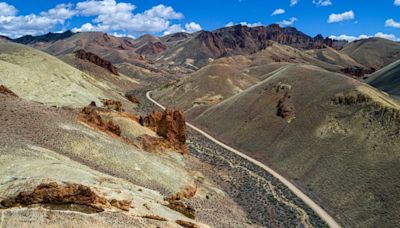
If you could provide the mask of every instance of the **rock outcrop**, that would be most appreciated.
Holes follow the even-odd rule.
[[[119,112],[123,111],[122,107],[122,103],[119,101],[117,101],[109,99],[105,99],[101,101],[106,108],[111,109]]]
[[[176,223],[181,226],[185,228],[200,228],[200,226],[191,222],[182,220],[176,220]]]
[[[135,104],[140,104],[140,103],[136,96],[135,96],[131,94],[125,94],[125,97],[130,101]]]
[[[113,74],[115,75],[119,75],[117,68],[110,62],[104,59],[103,59],[95,54],[90,52],[86,52],[85,50],[81,49],[75,52],[75,56],[80,59],[88,61],[107,70]]]
[[[187,154],[188,150],[186,144],[186,130],[185,119],[184,115],[182,111],[168,109],[163,112],[154,112],[149,115],[145,117],[140,119],[140,124],[153,130],[160,136],[167,140],[171,147],[180,150],[183,154]]]
[[[348,67],[340,70],[347,75],[350,75],[358,79],[362,79],[365,75],[368,75],[373,73],[377,70],[373,68],[366,69],[368,68],[355,67],[353,68]]]
[[[5,86],[4,85],[0,85],[0,93],[5,95],[17,97],[17,95],[12,91]]]
[[[292,100],[292,96],[290,90],[291,90],[291,86],[286,84],[280,84],[278,85],[277,90],[278,93],[284,93],[283,97],[279,100],[277,107],[277,115],[285,119],[289,124],[294,118],[295,120],[295,108]]]
[[[91,103],[91,105],[87,106],[81,110],[81,118],[83,121],[91,126],[108,133],[110,133],[114,135],[119,136],[121,135],[121,130],[119,126],[115,124],[112,120],[110,120],[105,123],[101,117],[97,110],[98,108],[93,104],[95,103]]]
[[[3,199],[0,203],[2,206],[7,208],[11,207],[22,206],[26,207],[30,205],[37,204],[62,205],[82,205],[90,207],[94,209],[98,212],[104,211],[105,208],[115,207],[128,212],[132,202],[124,200],[120,201],[115,199],[110,200],[110,201],[94,192],[90,187],[79,184],[72,184],[61,185],[56,182],[50,182],[38,185],[33,191],[24,191],[19,193],[15,198]]]

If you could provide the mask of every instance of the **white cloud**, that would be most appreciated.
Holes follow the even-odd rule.
[[[293,6],[297,5],[297,4],[299,0],[290,0],[290,6]]]
[[[399,39],[394,35],[392,34],[387,34],[380,32],[377,33],[373,36],[377,37],[391,40],[396,41]]]
[[[240,22],[239,24],[243,26],[251,27],[255,27],[262,26],[264,25],[260,22],[251,23],[245,22]]]
[[[285,13],[285,10],[280,8],[281,9],[278,9],[274,10],[272,14],[271,15],[271,16],[283,14]]]
[[[339,40],[346,40],[350,42],[355,41],[353,40],[367,39],[373,37],[377,37],[391,40],[396,41],[400,40],[395,35],[391,34],[387,34],[380,32],[379,32],[371,36],[367,35],[351,36],[343,34],[339,36],[332,35],[328,38]]]
[[[255,27],[262,26],[264,25],[260,22],[251,23],[245,22],[236,23],[232,22],[230,22],[226,24],[225,27],[230,27],[236,25],[240,25],[250,27]]]
[[[330,23],[334,23],[349,20],[353,20],[355,17],[355,15],[353,11],[351,10],[338,14],[331,14],[329,17],[327,22]]]
[[[77,3],[77,9],[82,16],[95,16],[93,22],[95,29],[106,32],[123,31],[130,34],[151,33],[159,33],[168,30],[170,26],[170,20],[181,19],[183,18],[183,14],[175,11],[172,7],[163,5],[161,4],[153,7],[141,13],[133,13],[133,11],[136,7],[129,3],[118,3],[114,0],[102,0],[100,1],[91,0]]]
[[[292,27],[297,20],[297,18],[295,17],[291,17],[290,19],[281,21],[280,22],[276,22],[282,27]]]
[[[95,0],[91,0],[83,2],[78,2],[76,6],[76,8],[82,16],[88,16],[109,15],[122,13],[124,14],[128,14],[136,8],[137,7],[129,3],[118,3],[117,4],[115,0],[103,0],[99,1]]]
[[[149,17],[155,17],[167,19],[181,19],[183,18],[183,14],[181,13],[175,12],[173,8],[169,6],[167,7],[161,4],[159,5],[154,7],[149,10],[145,11],[144,14]]]
[[[76,11],[72,9],[72,4],[60,4],[55,7],[56,8],[51,9],[46,12],[41,12],[40,16],[44,17],[58,20],[62,23],[66,20],[72,18],[76,13]]]
[[[74,28],[73,27],[72,32],[86,32],[95,31],[96,28],[90,23],[86,23],[84,24],[79,28]]]
[[[45,12],[41,12],[40,15],[33,14],[25,15],[20,16],[16,15],[17,11],[14,6],[1,4],[0,7],[7,9],[12,9],[10,12],[10,10],[5,13],[2,10],[2,15],[0,15],[0,31],[5,35],[9,36],[13,38],[29,34],[32,35],[37,35],[51,30],[57,25],[62,25],[67,19],[71,18],[74,14],[73,10],[71,9],[71,5],[61,4],[56,6],[56,7]],[[8,14],[8,16],[3,15],[6,14]]]
[[[184,32],[184,30],[180,24],[176,24],[169,26],[169,28],[165,31],[164,31],[163,35],[166,36],[164,35],[168,35],[180,32]]]
[[[79,17],[90,21],[71,29],[76,32],[97,31],[119,34],[126,36],[133,36],[140,35],[145,33],[158,34],[178,28],[173,25],[173,20],[177,20],[185,18],[183,14],[174,10],[171,6],[160,4],[143,11],[135,12],[136,6],[130,3],[124,2],[120,2],[117,0],[83,0],[74,4],[60,4],[51,9],[37,14],[21,15],[17,15],[17,9],[13,6],[0,1],[0,30],[2,34],[15,38],[16,37],[29,34],[32,35],[37,35],[56,30],[65,29],[65,22],[72,17]],[[201,26],[194,22],[188,22],[183,28],[180,24],[180,30],[187,32],[195,32],[201,30]]]
[[[163,36],[168,35],[180,32],[193,33],[202,30],[201,26],[198,24],[194,22],[190,22],[185,24],[185,28],[183,28],[181,24],[176,24],[169,26],[169,27],[165,32],[164,30]]]
[[[232,22],[227,23],[224,27],[230,27],[235,25],[235,23],[231,21]]]
[[[400,6],[400,0],[395,0],[394,3],[394,5],[399,6]]]
[[[110,35],[117,37],[126,37],[134,39],[136,39],[136,37],[125,33],[123,33],[114,32]]]
[[[393,19],[389,19],[385,21],[385,26],[387,27],[400,28],[400,22],[397,22]]]
[[[318,6],[328,6],[332,5],[332,4],[331,0],[313,0],[313,4],[317,5]]]
[[[196,32],[202,30],[201,26],[198,24],[194,22],[189,22],[191,23],[187,23],[186,22],[185,27],[186,32],[191,33]]]
[[[7,4],[9,3],[4,2],[0,2],[0,16],[14,16],[17,14],[17,10],[14,6]]]
[[[355,41],[353,40],[365,39],[370,38],[370,36],[364,35],[355,36],[351,36],[343,34],[338,36],[333,35],[329,36],[329,38],[337,40],[346,40],[350,42]]]

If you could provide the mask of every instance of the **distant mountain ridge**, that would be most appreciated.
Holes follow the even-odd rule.
[[[15,42],[23,44],[32,44],[40,42],[53,42],[59,40],[68,38],[76,34],[74,33],[69,30],[68,31],[61,33],[51,33],[51,32],[44,35],[37,36],[27,35],[21,37],[13,40]]]
[[[168,66],[172,69],[177,66],[195,70],[205,65],[211,60],[226,56],[255,53],[266,48],[267,41],[274,41],[278,43],[291,46],[300,49],[317,49],[329,47],[339,50],[348,42],[335,40],[318,35],[314,37],[309,36],[292,27],[281,27],[277,24],[273,24],[268,26],[250,27],[238,25],[223,28],[212,31],[201,31],[192,34],[184,33],[178,33],[161,37],[157,37],[150,35],[145,35],[135,39],[119,37],[114,37],[104,33],[91,33],[110,37],[109,42],[113,41],[112,45],[102,41],[97,42],[98,38],[90,38],[92,42],[96,42],[103,47],[112,46],[113,49],[121,49],[119,54],[132,56],[132,52],[138,55],[137,59],[146,59],[164,66]],[[66,45],[69,47],[64,47],[59,43],[70,40],[77,36],[86,37],[85,33],[75,33],[68,31],[63,33],[49,33],[45,35],[37,36],[24,36],[13,41],[19,43],[37,47],[52,54],[71,52],[82,48],[82,42],[76,42],[72,45]],[[108,60],[115,63],[112,59],[119,58],[118,55],[108,54],[110,57],[102,56]],[[115,47],[114,43],[120,43],[119,47]],[[101,54],[89,50],[96,54],[101,56]],[[90,44],[93,50],[94,44]],[[128,50],[130,54],[126,54]]]

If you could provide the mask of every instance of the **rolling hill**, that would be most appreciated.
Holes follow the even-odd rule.
[[[101,103],[101,99],[107,98],[118,99],[124,99],[119,93],[122,89],[117,89],[115,85],[106,80],[90,76],[67,64],[55,57],[30,47],[10,42],[0,42],[0,83],[6,86],[16,93],[20,97],[50,105],[81,107],[86,105],[93,101],[97,103]],[[124,83],[129,84],[134,87],[136,83],[125,76],[119,77]]]
[[[399,60],[385,67],[371,75],[366,81],[368,84],[388,93],[389,94],[397,97],[400,98],[400,62]]]
[[[61,60],[39,50],[20,44],[0,41],[0,159],[0,196],[1,226],[12,227],[24,227],[85,226],[108,227],[117,225],[125,227],[178,227],[182,226],[201,227],[209,227],[206,223],[230,226],[245,226],[249,221],[245,212],[235,201],[196,169],[187,165],[189,158],[178,149],[170,145],[168,139],[152,128],[141,125],[137,113],[137,105],[124,98],[124,92],[135,87],[137,83],[123,74],[116,75],[89,61],[77,58],[72,54],[63,55]],[[219,205],[229,205],[229,212]],[[203,213],[203,211],[217,211],[213,213]],[[200,161],[195,161],[197,165],[203,166]],[[79,66],[81,70],[75,69],[73,65]],[[167,129],[172,128],[170,122]],[[181,127],[178,132],[184,132]]]
[[[379,38],[371,38],[367,39],[357,40],[346,45],[340,52],[348,55],[361,64],[367,67],[376,69],[377,70],[394,62],[400,59],[400,43],[385,39]]]
[[[399,165],[400,134],[397,127],[399,123],[400,103],[368,85],[337,73],[333,73],[314,66],[300,64],[286,64],[266,75],[256,84],[221,100],[202,109],[189,108],[187,112],[190,121],[228,144],[240,149],[252,157],[271,166],[288,177],[330,212],[345,226],[373,227],[382,224],[395,227],[400,221],[397,193],[400,189],[396,184],[400,179],[400,175],[395,167]],[[161,92],[156,91],[154,96],[165,104],[179,107],[181,103],[168,101]],[[189,95],[193,90],[187,89]]]
[[[328,49],[314,50],[305,52],[295,48],[277,43],[272,41],[268,41],[264,50],[258,52],[250,55],[239,55],[221,58],[216,60],[190,75],[184,77],[176,82],[172,82],[165,85],[164,88],[154,93],[154,96],[162,102],[168,104],[174,104],[186,110],[192,109],[203,110],[210,105],[214,105],[231,96],[241,92],[245,89],[265,79],[272,72],[291,63],[310,64],[335,72],[341,72],[345,69],[349,68],[354,69],[358,68],[365,69],[363,66],[353,61],[345,61],[351,58],[344,54],[340,54],[332,49]],[[318,57],[316,53],[321,52],[334,57],[326,58]]]

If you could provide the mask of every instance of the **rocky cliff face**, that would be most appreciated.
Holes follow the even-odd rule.
[[[90,52],[86,52],[85,50],[81,49],[77,51],[76,50],[75,54],[77,58],[84,60],[86,60],[94,64],[106,69],[110,72],[115,75],[119,75],[117,68],[110,62],[106,60],[105,60],[98,56]]]
[[[147,116],[143,118],[141,116],[140,122],[142,125],[154,130],[157,134],[167,140],[173,149],[174,148],[180,150],[184,154],[188,154],[186,143],[186,130],[185,119],[184,115],[182,111],[168,109],[163,112],[154,112]]]
[[[196,37],[209,48],[216,58],[226,54],[239,54],[256,52],[265,48],[266,41],[271,40],[283,44],[302,49],[317,49],[327,47],[332,47],[338,49],[342,47],[339,42],[336,41],[329,38],[324,38],[321,34],[313,38],[303,33],[292,27],[287,27],[283,28],[276,24],[264,27],[263,26],[257,27],[248,27],[239,25],[221,29],[211,32],[202,32]]]

